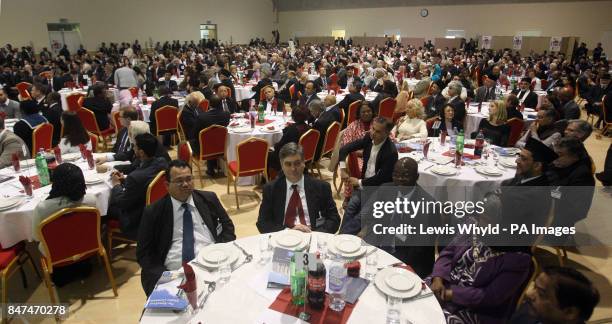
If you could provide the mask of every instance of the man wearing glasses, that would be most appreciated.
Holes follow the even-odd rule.
[[[180,269],[183,262],[188,262],[194,259],[203,247],[212,244],[232,241],[236,239],[233,223],[214,192],[194,190],[191,166],[181,160],[174,160],[169,163],[166,173],[166,182],[168,194],[156,202],[148,206],[144,211],[139,230],[137,252],[137,258],[142,269],[141,280],[146,296],[150,295],[161,275],[164,271]]]

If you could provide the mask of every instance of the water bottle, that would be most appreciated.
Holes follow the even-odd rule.
[[[329,284],[330,296],[331,300],[329,306],[333,310],[339,312],[343,310],[345,306],[345,300],[344,300],[346,288],[345,286],[347,278],[347,272],[345,267],[343,263],[338,261],[333,261],[329,271]]]
[[[460,167],[462,163],[462,159],[464,144],[464,133],[462,129],[456,139],[455,158],[455,166]]]
[[[45,186],[49,184],[50,180],[48,168],[46,160],[44,156],[44,150],[41,148],[38,153],[35,159],[35,163],[41,186]]]
[[[260,123],[264,123],[265,121],[265,108],[263,102],[260,102],[258,106],[257,115],[257,122]]]
[[[456,144],[457,137],[458,133],[457,127],[454,127],[453,129],[453,133],[450,137],[449,145],[451,150],[451,152],[453,152],[455,148]]]

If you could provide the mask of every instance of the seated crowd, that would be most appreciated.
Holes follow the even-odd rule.
[[[205,245],[236,240],[234,224],[214,192],[196,190],[190,161],[171,160],[172,134],[159,133],[156,111],[168,105],[179,109],[181,132],[196,157],[201,149],[200,133],[214,125],[228,127],[233,113],[248,111],[253,103],[262,104],[267,112],[289,110],[293,121],[284,128],[278,142],[271,146],[266,162],[270,179],[265,183],[256,226],[261,234],[289,228],[305,232],[343,233],[367,237],[369,228],[362,226],[363,189],[395,186],[411,188],[397,195],[428,201],[436,200],[418,185],[419,164],[410,158],[399,158],[397,142],[456,134],[465,130],[470,102],[488,105],[488,114],[468,137],[484,136],[492,145],[519,148],[515,178],[502,182],[499,194],[487,202],[498,212],[465,219],[478,225],[515,221],[543,225],[553,202],[532,187],[555,186],[567,197],[557,203],[553,222],[558,226],[570,226],[587,217],[594,189],[575,197],[571,187],[595,188],[595,177],[608,187],[612,181],[610,150],[604,171],[594,175],[593,163],[584,145],[594,128],[582,118],[578,101],[584,101],[587,115],[599,118],[594,127],[608,126],[612,101],[608,62],[580,57],[569,60],[561,53],[522,57],[514,51],[427,49],[392,45],[378,48],[319,45],[299,47],[293,56],[286,47],[256,45],[224,47],[212,43],[157,44],[152,54],[144,52],[138,44],[103,44],[95,53],[81,52],[58,60],[41,54],[39,60],[24,60],[18,49],[0,48],[0,64],[5,70],[0,76],[0,167],[11,166],[11,155],[34,156],[40,149],[33,146],[33,131],[46,122],[53,126],[52,145],[67,154],[96,148],[78,112],[63,110],[59,92],[67,82],[91,83],[89,94],[79,105],[93,113],[99,130],[117,129],[113,147],[96,159],[98,173],[111,171],[111,192],[104,221],[108,229],[114,224],[123,237],[136,242],[143,289],[148,296],[165,270],[176,270],[193,259]],[[583,274],[568,267],[544,267],[516,311],[518,302],[534,272],[531,246],[501,246],[469,236],[455,235],[443,246],[403,246],[396,240],[377,245],[414,269],[430,285],[449,323],[577,323],[587,322],[599,300],[599,292]],[[72,163],[61,163],[53,172],[51,193],[35,209],[33,234],[46,217],[65,207],[97,204],[87,193],[82,170]],[[344,184],[341,220],[329,183],[311,176],[309,171],[322,156],[329,128],[338,122],[344,131],[332,160]],[[157,99],[151,104],[149,122],[143,121],[141,108],[133,105],[128,89],[135,87]],[[148,185],[163,170],[167,195],[148,206],[146,200]],[[300,138],[312,129],[320,133],[312,163],[306,163]],[[535,121],[513,141],[511,121],[524,119],[524,108],[534,108]],[[256,80],[252,97],[237,102],[234,86],[250,79]],[[214,177],[223,170],[216,159],[207,160],[207,175]],[[121,91],[118,108],[113,107],[110,85]],[[518,86],[504,96],[499,91],[508,88],[511,77],[519,77]],[[24,81],[31,84],[27,94],[17,91],[16,85]],[[391,99],[393,112],[385,117],[382,107]],[[535,199],[539,202],[511,207],[508,203]],[[17,119],[12,131],[5,128],[5,119]],[[183,108],[172,94],[185,94]],[[52,278],[59,285],[67,280],[59,273]],[[109,170],[105,162],[125,161]],[[377,94],[367,102],[367,90]],[[171,77],[181,74],[184,78],[179,83]],[[82,274],[88,267],[71,269]],[[411,88],[406,79],[418,80]],[[337,102],[334,94],[346,94]],[[540,98],[536,91],[549,92]]]

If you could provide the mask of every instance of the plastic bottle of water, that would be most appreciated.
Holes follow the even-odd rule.
[[[47,163],[44,154],[44,150],[41,148],[37,155],[35,159],[35,163],[41,186],[45,186],[49,184],[50,183],[50,179],[49,174]]]
[[[345,306],[345,302],[344,298],[346,289],[347,272],[342,262],[337,261],[333,261],[329,271],[329,287],[331,300],[329,306],[333,310],[339,312],[343,310]]]
[[[450,137],[449,146],[450,146],[450,150],[452,153],[455,149],[456,145],[456,141],[458,133],[457,127],[454,127],[453,129],[453,133]]]

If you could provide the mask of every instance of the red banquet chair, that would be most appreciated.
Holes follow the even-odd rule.
[[[225,159],[225,151],[228,132],[227,128],[219,125],[212,125],[200,131],[198,136],[200,148],[199,154],[193,157],[194,162],[200,177],[200,183],[203,187],[203,179],[201,163],[203,161],[218,159]]]
[[[320,132],[314,129],[310,129],[301,136],[298,143],[303,148],[304,156],[304,161],[307,166],[309,162],[313,162],[315,155],[317,146],[320,136]]]
[[[7,280],[13,275],[16,270],[20,270],[24,287],[27,288],[27,284],[25,274],[23,270],[23,266],[28,259],[40,279],[40,275],[35,265],[31,256],[25,247],[25,242],[22,241],[8,248],[4,248],[0,243],[0,276],[2,284],[2,295],[0,303],[4,304],[7,303]]]
[[[391,121],[393,118],[393,116],[396,104],[396,100],[393,98],[385,98],[379,103],[379,107],[378,116],[387,118]]]
[[[160,108],[155,111],[155,116],[157,124],[155,136],[159,136],[167,132],[172,132],[178,135],[178,108],[171,106],[167,105]]]
[[[158,172],[154,179],[150,182],[147,188],[146,197],[146,204],[147,206],[154,203],[165,196],[168,193],[166,185],[166,175],[164,170]]]
[[[96,207],[82,207],[65,208],[54,213],[41,222],[38,228],[39,235],[43,249],[41,260],[45,283],[52,303],[57,303],[55,289],[51,278],[54,268],[66,266],[96,255],[100,256],[103,260],[105,267],[114,295],[118,296],[117,289],[108,256],[101,242],[100,231],[100,214]]]
[[[336,142],[338,136],[340,131],[340,122],[333,122],[328,128],[326,132],[321,151],[321,153],[318,160],[313,162],[313,168],[316,168],[320,179],[322,179],[322,175],[320,169],[321,165],[320,164],[321,158],[330,154],[331,154],[334,149]]]
[[[203,99],[198,105],[201,111],[206,112],[208,111],[209,105],[209,101],[207,99]]]
[[[362,103],[361,99],[350,104],[348,108],[348,112],[347,123],[346,122],[345,129],[349,125],[354,121],[358,119],[357,112]]]
[[[18,90],[19,94],[21,98],[21,100],[24,100],[31,99],[30,90],[32,86],[32,84],[27,82],[21,82],[15,85]]]
[[[187,141],[183,141],[178,144],[177,151],[177,159],[181,160],[185,162],[191,167],[191,163],[193,152],[190,143]]]
[[[253,137],[251,137],[239,143],[236,147],[236,161],[228,161],[228,171],[227,192],[230,193],[230,184],[231,180],[234,180],[234,186],[237,210],[239,208],[239,203],[236,184],[239,177],[246,176],[252,176],[264,173],[263,174],[265,179],[268,180],[267,171],[268,143],[266,140]]]
[[[509,134],[507,146],[509,147],[513,147],[520,138],[524,125],[524,121],[520,119],[516,118],[512,118],[506,122],[507,126],[508,124],[510,128],[510,134]]]
[[[83,106],[84,109],[77,110],[77,114],[83,125],[87,131],[97,136],[102,139],[102,144],[105,152],[108,150],[107,139],[115,132],[112,126],[104,130],[100,130],[94,113],[90,110]]]
[[[139,88],[137,87],[131,87],[128,89],[130,93],[133,98],[138,98],[139,92]]]
[[[118,135],[119,131],[124,127],[121,125],[120,118],[120,111],[113,111],[111,114],[112,119],[114,124],[115,132],[116,135]]]
[[[75,112],[82,108],[81,107],[82,102],[81,98],[84,98],[84,94],[78,92],[77,93],[73,93],[68,95],[66,98],[67,106],[68,104],[67,110]]]
[[[92,149],[92,153],[96,153],[97,151],[98,137],[94,134],[88,132],[90,139]]]
[[[30,152],[32,156],[35,156],[36,154],[41,148],[46,151],[52,149],[52,140],[54,128],[52,124],[48,123],[43,123],[34,128],[32,135],[32,152]]]
[[[426,127],[429,134],[431,134],[432,129],[433,125],[435,122],[440,120],[440,118],[436,116],[437,117],[432,117],[426,120]]]

